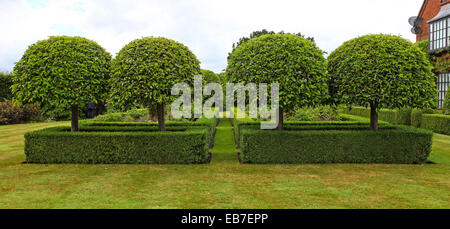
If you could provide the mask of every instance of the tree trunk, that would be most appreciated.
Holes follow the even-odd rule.
[[[279,108],[278,111],[278,115],[277,115],[279,120],[278,121],[277,129],[278,131],[282,131],[284,128],[283,123],[284,121],[283,112],[281,108]]]
[[[157,107],[157,112],[159,128],[160,131],[166,131],[165,123],[165,119],[164,104],[158,104]]]
[[[371,109],[370,122],[370,126],[371,130],[376,130],[374,131],[378,130],[378,119],[377,106],[371,104]]]
[[[78,132],[79,130],[79,125],[78,121],[79,115],[78,105],[72,105],[72,109],[71,126],[71,131],[74,132]]]

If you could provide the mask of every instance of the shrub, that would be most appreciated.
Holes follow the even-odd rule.
[[[378,112],[379,120],[381,120],[395,124],[397,123],[397,112],[393,110],[385,109],[380,109]],[[343,112],[348,114],[355,115],[367,118],[370,118],[370,113],[371,113],[370,109],[362,107],[353,107],[349,109],[346,109],[348,108],[342,110]]]
[[[397,36],[378,34],[380,35],[368,35],[356,38],[346,42],[328,56],[328,70],[331,77],[329,84],[333,103],[350,105],[357,104],[371,108],[371,128],[376,131],[379,117],[377,112],[382,108],[394,109],[403,107],[424,108],[436,106],[437,92],[431,65],[426,55],[416,46],[406,39]]]
[[[359,130],[363,130],[367,128],[370,123],[369,119],[357,116],[342,114],[342,119],[347,121],[287,121],[286,124],[287,130],[332,130],[336,129]],[[233,119],[232,122],[236,146],[239,147],[239,141],[242,128],[260,129],[260,122],[255,120],[248,119],[244,120]],[[393,127],[389,123],[382,121],[379,123],[381,127],[387,129]]]
[[[132,122],[142,118],[143,117],[149,115],[149,113],[147,109],[135,109],[125,112],[109,113],[102,115],[100,115],[91,120],[94,120],[92,121],[107,122]]]
[[[421,124],[422,118],[424,114],[437,114],[437,112],[435,110],[431,109],[412,109],[411,114],[411,126],[413,126],[417,128],[421,128]]]
[[[18,105],[14,103],[10,100],[5,100],[2,102],[0,102],[0,124],[14,124],[19,123],[21,122],[23,110]]]
[[[68,128],[53,128],[42,131],[29,133],[25,135],[25,154],[29,163],[68,163],[91,164],[193,164],[206,163],[208,156],[208,144],[206,141],[206,129],[193,129],[189,131],[179,132],[168,132],[162,133],[157,131],[149,132],[83,132],[81,127],[81,133],[70,132]]]
[[[401,108],[396,110],[396,119],[395,124],[406,125],[411,125],[411,116],[412,108]]]
[[[328,94],[327,82],[328,78],[326,71],[326,61],[324,57],[324,52],[317,47],[313,42],[303,37],[292,34],[267,34],[249,40],[239,45],[230,55],[226,72],[229,81],[233,82],[246,84],[251,83],[265,83],[269,84],[274,83],[279,83],[279,107],[278,111],[280,119],[277,129],[282,131],[283,127],[283,112],[289,113],[300,107],[319,105],[327,98]],[[228,101],[226,106],[230,105]]]
[[[124,113],[107,113],[109,114],[100,115],[96,117],[93,119],[91,120],[102,122],[131,122],[135,120],[132,118]]]
[[[421,120],[420,128],[426,129],[438,133],[443,134],[450,135],[450,116],[441,114],[423,114]]]
[[[288,121],[292,120],[293,121],[338,121],[342,119],[336,109],[330,106],[318,106],[316,107],[306,107],[296,110],[293,115],[287,118]]]
[[[363,129],[354,127],[348,128],[344,128],[337,126],[323,130],[319,129],[313,130],[295,130],[280,132],[254,129],[245,127],[241,130],[240,141],[242,158],[244,163],[268,164],[304,164],[311,163],[315,164],[334,163],[373,163],[396,164],[411,164],[424,163],[428,157],[431,151],[432,141],[432,133],[428,131],[404,126],[388,127],[380,127],[379,131],[371,131],[367,123]]]
[[[89,164],[199,164],[208,162],[209,156],[209,148],[217,120],[200,120],[195,123],[181,122],[167,123],[168,131],[160,132],[157,123],[102,123],[87,121],[81,123],[79,132],[71,132],[69,127],[56,127],[32,132],[25,134],[25,151],[27,163],[66,163]]]
[[[36,120],[38,119],[40,114],[39,111],[39,107],[36,105],[32,104],[28,104],[23,107],[22,116],[22,121],[26,122],[29,121]]]
[[[0,72],[0,101],[2,101],[5,99],[12,99],[12,95],[11,88],[10,88],[12,85],[12,74],[9,74]]]
[[[385,121],[394,124],[407,125],[411,125],[411,117],[413,109],[411,108],[400,108],[402,109],[397,109],[393,110],[389,109],[380,109],[378,112],[379,120]],[[353,107],[349,109],[345,108],[340,111],[349,114],[356,115],[367,118],[370,118],[370,109],[362,107]]]
[[[78,131],[79,108],[90,102],[96,103],[103,100],[106,94],[108,88],[107,81],[109,77],[111,55],[105,51],[102,47],[93,41],[79,37],[55,36],[45,40],[39,41],[28,48],[22,57],[16,64],[14,68],[14,74],[12,90],[17,100],[26,104],[31,103],[39,105],[41,108],[49,104],[59,107],[69,107],[72,111],[72,131]]]
[[[420,109],[414,108],[416,109],[412,109],[411,114],[411,126],[418,128],[420,128],[421,121],[422,117],[422,113],[423,114],[421,109]]]
[[[39,116],[39,110],[37,106],[35,105],[27,105],[22,108],[17,104],[13,102],[10,100],[5,100],[2,102],[0,102],[0,124],[13,124],[22,123],[30,121],[37,120]]]

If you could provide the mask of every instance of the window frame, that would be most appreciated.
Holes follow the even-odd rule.
[[[437,75],[436,86],[437,84],[438,94],[438,107],[439,109],[443,108],[443,104],[446,96],[448,92],[449,93],[448,89],[450,86],[450,72],[439,72]]]
[[[450,16],[441,19],[433,22],[429,24],[429,52],[432,53],[441,50],[445,50],[450,48]]]

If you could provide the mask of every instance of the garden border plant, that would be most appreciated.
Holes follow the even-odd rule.
[[[450,135],[450,115],[439,114],[438,112],[431,109],[396,109],[398,110],[380,109],[379,114],[380,119],[388,122],[394,124],[410,125],[414,127],[419,128],[430,130],[437,133],[443,134]],[[361,117],[368,118],[370,117],[370,109],[361,107],[352,107],[352,109],[344,109],[340,111],[346,114],[356,115]]]
[[[209,163],[211,159],[209,149],[214,138],[217,119],[207,120],[201,119],[196,122],[167,122],[168,131],[163,132],[159,131],[159,126],[155,123],[123,123],[81,122],[80,132],[71,132],[69,127],[55,127],[36,131],[25,134],[25,154],[27,163],[41,163],[45,164],[62,163],[93,164],[196,164]]]
[[[238,137],[242,163],[267,164],[314,164],[337,163],[371,163],[394,164],[416,164],[425,163],[431,152],[432,139],[433,133],[429,131],[410,127],[390,125],[380,122],[379,131],[372,131],[368,121],[316,122],[302,122],[286,123],[285,131],[278,131],[258,130],[256,122],[235,121],[235,133]]]

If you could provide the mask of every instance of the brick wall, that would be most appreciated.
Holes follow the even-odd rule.
[[[422,29],[422,33],[416,35],[416,41],[421,41],[430,39],[429,38],[429,25],[426,23],[433,18],[439,13],[441,5],[441,0],[424,0],[424,4],[418,16],[423,18],[423,22],[422,23],[419,27]]]

